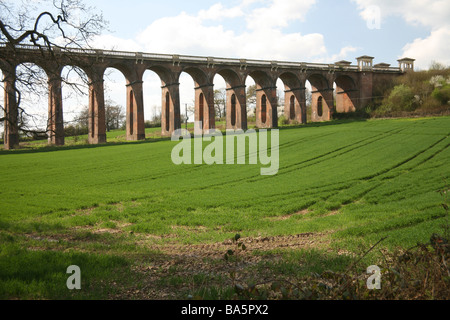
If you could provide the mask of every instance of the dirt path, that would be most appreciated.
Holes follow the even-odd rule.
[[[242,238],[237,241],[242,243],[246,246],[246,250],[240,253],[248,256],[257,251],[266,251],[284,248],[298,249],[316,247],[326,244],[327,240],[325,238],[327,234],[323,233],[306,233],[302,234],[286,236],[262,237],[254,237]],[[158,249],[165,254],[177,256],[181,258],[205,258],[203,257],[215,258],[222,257],[227,251],[236,249],[236,244],[234,244],[232,240],[227,240],[223,242],[211,244],[185,245],[179,244],[157,245],[152,246],[152,248]]]

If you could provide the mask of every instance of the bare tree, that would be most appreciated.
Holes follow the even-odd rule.
[[[256,92],[257,88],[256,85],[252,85],[247,88],[246,96],[247,98],[247,104],[250,106],[256,106]]]
[[[226,116],[226,98],[227,100],[226,94],[226,90],[224,89],[217,89],[215,90],[214,91],[214,105],[217,117],[220,119]]]
[[[113,105],[112,103],[108,103],[105,105],[105,109],[106,127],[107,131],[115,130],[120,128],[123,122],[126,117],[123,106],[117,105]]]
[[[306,104],[307,106],[311,106],[312,102],[312,94],[310,89],[306,88]]]
[[[61,54],[61,49],[72,48],[86,49],[90,48],[90,40],[106,28],[106,23],[101,14],[96,14],[94,8],[88,6],[81,0],[44,0],[36,2],[22,0],[18,1],[0,0],[0,52],[0,67],[3,72],[2,86],[5,91],[13,92],[15,97],[15,110],[10,115],[0,101],[0,107],[4,112],[4,117],[0,116],[0,121],[5,126],[14,127],[22,132],[31,132],[24,119],[27,118],[33,120],[34,116],[28,113],[22,105],[22,99],[25,91],[35,93],[39,95],[47,94],[48,91],[44,93],[41,88],[47,85],[48,75],[41,69],[29,64],[21,64],[20,72],[16,73],[16,66],[9,66],[7,60],[16,55],[22,45],[31,46],[39,51],[43,58],[57,61],[56,56]],[[87,83],[86,75],[74,66],[73,70]],[[63,82],[77,89],[78,84],[71,83],[67,78]],[[82,93],[81,88],[77,90]]]
[[[105,114],[106,128],[108,132],[112,130],[119,129],[122,125],[125,118],[125,112],[123,107],[115,104],[111,101],[107,101],[105,104]],[[89,124],[89,119],[90,115],[89,111],[89,107],[85,106],[74,120],[75,123],[82,128],[88,128]]]

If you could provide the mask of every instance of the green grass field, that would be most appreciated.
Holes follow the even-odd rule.
[[[210,272],[200,264],[207,264],[212,269],[224,263],[221,258],[224,248],[218,245],[238,233],[250,242],[251,256],[246,271],[249,275],[269,269],[275,274],[298,274],[327,269],[340,270],[362,248],[367,248],[388,235],[382,246],[388,249],[398,247],[407,248],[421,241],[427,241],[432,233],[439,233],[448,222],[440,190],[448,190],[450,150],[450,117],[432,118],[356,121],[341,121],[280,129],[280,167],[277,176],[260,176],[261,165],[173,165],[170,152],[177,143],[158,138],[155,129],[149,130],[147,142],[123,142],[124,132],[113,132],[108,135],[109,144],[98,146],[86,146],[75,143],[67,147],[29,148],[9,152],[0,150],[0,298],[13,299],[155,298],[170,299],[196,294],[206,298],[227,298],[230,288],[226,274]],[[83,289],[75,292],[66,288],[66,268],[70,265],[79,265],[82,271]],[[297,235],[310,235],[310,240],[285,248],[282,243]],[[266,236],[273,240],[273,245],[258,246]]]

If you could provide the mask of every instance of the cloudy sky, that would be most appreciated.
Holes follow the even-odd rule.
[[[355,58],[362,55],[375,56],[375,63],[384,62],[398,67],[397,58],[408,57],[416,59],[416,69],[427,69],[433,60],[450,66],[450,0],[246,0],[214,1],[198,0],[194,1],[174,0],[155,1],[133,0],[95,0],[87,2],[103,13],[105,19],[109,21],[109,29],[94,41],[93,47],[129,51],[238,58],[332,63],[344,59],[356,63]],[[149,70],[144,76],[144,92],[145,118],[150,120],[155,112],[159,113],[161,102],[160,79]],[[118,71],[114,71],[106,79],[106,98],[125,107],[125,80]],[[183,110],[186,104],[193,105],[193,80],[183,72],[180,81],[180,96]],[[69,119],[78,113],[81,105],[88,105],[86,96],[64,101],[64,119]],[[222,77],[217,76],[214,84],[217,89],[225,86]],[[47,114],[45,102],[40,113],[44,120]],[[69,94],[65,88],[62,93]]]
[[[266,0],[194,1],[167,0],[163,1],[121,0],[97,0],[92,2],[103,14],[110,23],[111,33],[106,33],[95,42],[101,47],[124,50],[209,56],[332,63],[344,59],[355,62],[355,57],[366,54],[376,57],[376,62],[385,62],[397,66],[397,59],[407,56],[417,59],[417,67],[426,69],[433,59],[450,65],[450,1],[446,0]]]

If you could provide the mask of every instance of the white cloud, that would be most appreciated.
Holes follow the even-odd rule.
[[[243,16],[244,14],[240,7],[236,7],[230,8],[228,9],[223,7],[222,3],[217,3],[212,6],[207,10],[201,10],[198,15],[199,18],[203,20],[218,20],[224,18],[235,18]]]
[[[255,9],[248,17],[246,20],[249,29],[267,29],[285,27],[292,21],[297,20],[303,21],[307,12],[316,2],[316,0],[272,0],[269,6]]]
[[[403,56],[416,59],[416,67],[423,69],[427,69],[434,60],[450,67],[450,28],[443,27],[439,29],[432,31],[430,37],[423,39],[419,38],[408,44],[403,49]]]
[[[96,37],[92,43],[92,46],[98,49],[112,50],[127,51],[135,51],[137,52],[142,51],[142,46],[132,39],[124,39],[116,37],[112,35],[101,35]]]
[[[373,17],[369,14],[371,6],[379,6],[381,13],[381,18],[384,19],[388,16],[393,15],[401,16],[408,24],[423,26],[430,29],[430,35],[424,39],[417,39],[406,45],[403,49],[402,57],[416,58],[416,66],[423,69],[427,69],[433,60],[446,64],[450,64],[450,1],[446,0],[400,0],[396,1],[386,0],[353,0],[358,6],[362,18],[369,22]]]
[[[303,35],[299,32],[287,33],[281,30],[294,20],[303,20],[310,9],[316,2],[316,0],[274,0],[270,1],[252,0],[244,0],[237,6],[230,8],[226,8],[220,3],[212,5],[208,10],[202,10],[196,15],[190,15],[184,12],[176,16],[162,18],[155,21],[136,37],[136,41],[141,45],[143,51],[173,54],[177,53],[193,55],[276,60],[309,61],[316,60],[325,61],[328,55],[323,35],[316,33]],[[221,23],[212,24],[207,22],[211,20],[232,19],[246,17],[243,21],[246,29],[239,33],[225,27]],[[262,2],[265,6],[252,9],[251,5]]]
[[[342,48],[340,52],[337,54],[332,55],[327,61],[335,63],[334,62],[348,58],[349,54],[357,51],[358,49],[358,48],[351,46],[347,46],[343,48]]]
[[[137,40],[146,52],[191,54],[202,55],[217,55],[224,51],[229,50],[229,45],[233,43],[233,39],[236,37],[233,31],[224,29],[222,25],[207,26],[203,24],[203,20],[195,16],[191,16],[185,13],[179,15],[174,17],[167,17],[155,21],[137,36]]]
[[[94,45],[99,48],[132,51],[139,51],[159,53],[225,57],[276,60],[333,62],[327,59],[336,57],[345,58],[344,54],[352,52],[347,49],[330,57],[326,48],[323,35],[317,33],[303,34],[299,32],[287,33],[282,29],[294,21],[302,21],[312,6],[316,4],[316,0],[242,0],[239,4],[233,7],[227,7],[220,3],[214,4],[206,10],[202,10],[194,15],[183,12],[175,16],[162,18],[154,21],[134,38],[126,40],[110,35],[103,35],[97,38]],[[239,33],[225,26],[222,21],[229,23],[231,19],[240,19],[244,29]]]

